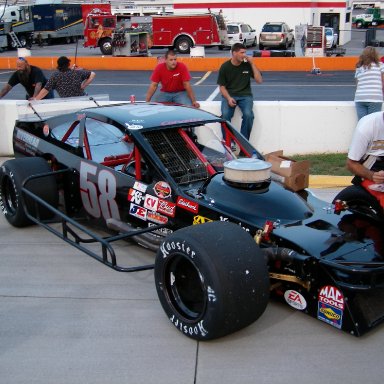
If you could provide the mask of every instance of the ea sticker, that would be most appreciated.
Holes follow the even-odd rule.
[[[292,307],[299,310],[304,310],[307,306],[307,304],[305,298],[298,292],[294,290],[288,290],[284,293],[284,297],[287,303]]]

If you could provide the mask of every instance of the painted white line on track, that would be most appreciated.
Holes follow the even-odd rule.
[[[213,71],[209,71],[207,72],[206,72],[202,78],[193,85],[199,85],[207,79],[212,72]]]
[[[220,91],[218,85],[216,88],[206,100],[207,101],[213,101],[219,93]]]

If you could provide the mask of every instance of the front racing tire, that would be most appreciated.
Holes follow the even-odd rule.
[[[269,279],[266,263],[259,248],[250,235],[238,225],[227,222],[211,222],[205,224],[192,226],[181,229],[168,236],[158,250],[155,263],[155,283],[160,302],[169,319],[178,330],[187,336],[195,340],[206,340],[218,338],[227,335],[243,328],[257,320],[265,310],[269,297]]]
[[[35,217],[37,216],[41,219],[51,218],[52,214],[49,210],[39,207],[36,213],[36,207],[32,200],[26,196],[24,200],[25,208],[23,204],[22,187],[25,179],[30,176],[36,174],[46,173],[52,171],[47,162],[42,158],[37,157],[35,158],[20,158],[6,161],[0,168],[0,207],[7,221],[12,225],[16,227],[25,227],[34,223],[26,215],[25,206],[29,213]],[[31,180],[27,185],[27,189],[37,195],[55,208],[58,206],[58,191],[55,177],[52,175],[44,178]]]

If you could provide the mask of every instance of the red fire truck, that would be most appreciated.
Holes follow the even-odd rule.
[[[144,29],[150,33],[151,39],[149,46],[158,48],[163,47],[172,47],[181,53],[189,53],[191,47],[196,45],[201,46],[216,46],[223,47],[228,45],[226,26],[224,19],[221,13],[218,14],[208,13],[207,14],[183,15],[161,15],[151,16],[150,27],[147,24]],[[118,16],[112,14],[110,10],[110,5],[106,4],[106,7],[93,9],[89,10],[84,20],[84,46],[87,47],[99,48],[104,55],[112,54],[112,34],[118,27],[125,28],[141,27],[140,23],[135,23],[134,18],[129,22],[125,23],[118,21]]]

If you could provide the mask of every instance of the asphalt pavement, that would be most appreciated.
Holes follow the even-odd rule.
[[[223,338],[208,342],[196,342],[179,333],[166,317],[157,298],[152,271],[122,273],[112,270],[77,250],[38,226],[19,229],[10,226],[0,214],[0,384],[118,384],[122,383],[165,384],[255,383],[262,384],[319,384],[334,382],[378,384],[382,382],[382,346],[384,342],[384,328],[380,326],[361,338],[351,336],[295,310],[289,306],[271,301],[259,320],[245,329]],[[118,251],[128,263],[152,263],[155,255],[141,247],[127,243],[117,244]],[[313,190],[320,198],[330,201],[339,188]]]

